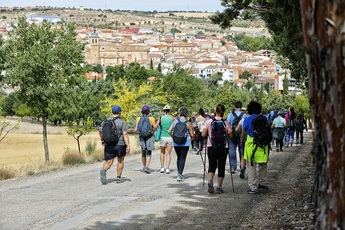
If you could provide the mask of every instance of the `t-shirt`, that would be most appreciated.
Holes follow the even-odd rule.
[[[284,128],[286,126],[285,119],[280,116],[279,116],[273,120],[274,127],[277,128]]]
[[[210,147],[212,146],[211,139],[211,132],[212,128],[211,126],[213,119],[210,119],[206,121],[205,125],[204,130],[206,130],[208,138],[207,139],[207,146]],[[224,120],[226,121],[224,121],[226,126],[225,125],[225,129],[226,133],[230,133],[231,132],[230,129],[231,131],[231,126],[228,122],[228,121]],[[220,120],[223,118],[219,117],[215,117],[216,120]],[[225,148],[228,148],[228,141],[226,141],[226,145]]]
[[[115,116],[107,119],[111,119],[115,119],[115,120],[115,122],[116,128],[118,133],[121,134],[119,138],[118,144],[116,145],[123,145],[121,146],[125,145],[123,134],[125,131],[126,133],[128,129],[125,122],[120,118],[118,118],[116,119],[115,118],[117,117]],[[103,127],[104,121],[103,121],[101,125],[101,127]]]
[[[171,137],[169,131],[170,128],[172,123],[174,120],[172,116],[170,115],[164,115],[160,118],[161,130],[161,137]]]
[[[230,113],[229,114],[227,118],[227,121],[230,122],[228,123],[232,125],[235,119],[235,117],[232,112]],[[235,113],[239,118],[240,116],[243,112],[240,110],[236,110]]]
[[[247,134],[248,135],[252,137],[254,137],[254,133],[253,126],[252,124],[254,119],[259,115],[257,114],[251,114],[253,115],[248,115],[248,116],[244,118],[243,124],[243,128]]]
[[[199,115],[196,119],[196,124],[200,132],[202,132],[203,129],[205,125],[206,120],[203,116]]]
[[[174,146],[179,147],[186,147],[191,145],[191,140],[189,132],[189,128],[191,124],[189,121],[188,123],[185,117],[180,117],[179,120],[177,119],[175,119],[174,123],[173,121],[172,127],[174,128],[176,124],[180,121],[182,122],[186,122],[187,126],[187,139],[185,144],[176,144],[174,141]]]

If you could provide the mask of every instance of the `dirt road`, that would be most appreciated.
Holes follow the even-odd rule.
[[[284,217],[277,215],[269,221],[264,221],[265,213],[274,212],[278,213],[284,211],[294,200],[286,200],[287,195],[291,197],[301,193],[295,190],[301,186],[301,191],[310,187],[308,183],[301,183],[300,170],[305,170],[302,163],[306,160],[311,148],[311,133],[306,133],[306,143],[302,146],[290,147],[284,152],[272,152],[268,168],[269,174],[268,186],[272,190],[267,194],[247,194],[247,181],[240,179],[238,175],[234,176],[235,193],[232,192],[229,173],[225,175],[224,194],[207,194],[206,187],[202,188],[202,175],[203,167],[199,155],[192,154],[188,155],[184,174],[186,178],[182,183],[176,182],[176,174],[175,157],[173,153],[172,172],[168,175],[159,173],[159,156],[156,151],[153,155],[153,161],[151,167],[155,171],[150,174],[144,174],[141,170],[140,155],[127,156],[124,174],[125,179],[124,183],[118,184],[114,182],[114,167],[108,173],[109,184],[102,186],[99,180],[99,171],[101,163],[67,169],[42,175],[16,179],[0,182],[0,229],[188,229],[245,229],[250,228],[275,229],[288,226],[275,223],[284,221]],[[308,226],[310,222],[306,221],[302,226]],[[281,199],[281,193],[286,197]],[[255,221],[256,216],[261,221]],[[297,226],[293,224],[289,227]]]

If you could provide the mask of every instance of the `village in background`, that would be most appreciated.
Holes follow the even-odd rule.
[[[297,85],[296,80],[292,78],[289,70],[282,67],[275,52],[269,49],[265,49],[252,52],[240,50],[231,37],[242,35],[253,37],[270,37],[269,33],[262,20],[236,20],[230,29],[221,29],[218,25],[214,25],[209,18],[214,13],[204,12],[156,12],[99,10],[87,9],[83,7],[77,8],[59,8],[37,7],[15,8],[0,7],[0,35],[6,41],[9,32],[17,22],[19,16],[24,16],[28,22],[39,24],[46,20],[57,27],[64,22],[76,23],[77,40],[85,44],[84,54],[86,63],[92,66],[98,66],[100,70],[86,73],[86,77],[91,81],[106,78],[106,70],[107,66],[126,65],[135,61],[145,67],[159,69],[160,73],[167,74],[177,64],[182,68],[191,70],[193,75],[206,81],[213,75],[218,73],[222,78],[217,84],[223,84],[227,80],[242,89],[249,79],[244,75],[248,74],[254,78],[256,87],[267,86],[271,89],[282,92],[284,79],[288,80],[288,91],[297,95],[302,91]],[[12,91],[6,87],[4,91]]]

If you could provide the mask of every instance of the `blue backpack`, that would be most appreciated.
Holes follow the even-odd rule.
[[[140,118],[137,128],[138,134],[139,132],[139,137],[145,140],[146,140],[152,137],[153,135],[153,128],[151,124],[148,116],[145,115]]]

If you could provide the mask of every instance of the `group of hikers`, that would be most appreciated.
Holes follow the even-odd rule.
[[[303,130],[307,128],[303,115],[297,116],[292,107],[288,111],[280,110],[270,111],[267,115],[262,114],[262,107],[260,103],[252,101],[244,109],[241,102],[237,100],[232,111],[226,117],[224,104],[218,104],[213,112],[209,113],[201,108],[190,116],[188,109],[184,107],[179,108],[178,113],[173,116],[169,105],[163,106],[163,114],[157,119],[150,115],[150,106],[144,105],[141,110],[141,116],[137,118],[135,130],[139,137],[142,158],[143,172],[148,174],[152,172],[150,165],[152,152],[155,148],[155,141],[160,143],[160,160],[161,166],[159,172],[169,174],[173,147],[177,156],[177,175],[176,179],[179,183],[184,180],[183,174],[187,156],[190,146],[196,154],[200,154],[203,162],[205,171],[206,154],[208,159],[208,193],[223,193],[223,181],[225,176],[227,155],[229,159],[229,172],[234,175],[238,170],[237,152],[240,159],[239,167],[240,171],[239,175],[241,179],[245,179],[245,171],[247,171],[249,189],[247,193],[254,194],[270,190],[265,184],[267,175],[267,163],[275,141],[277,152],[282,151],[285,143],[285,149],[293,145],[295,131],[299,143],[303,144]],[[103,185],[107,184],[106,172],[112,165],[116,157],[117,163],[116,171],[117,177],[115,181],[120,184],[123,180],[122,175],[124,164],[124,158],[130,151],[130,146],[127,125],[121,117],[122,108],[116,105],[112,107],[113,116],[103,122],[99,131],[104,150],[104,157],[105,161],[100,172],[100,180]],[[214,178],[217,168],[218,172],[217,188],[214,188]],[[205,157],[202,157],[204,149]]]

